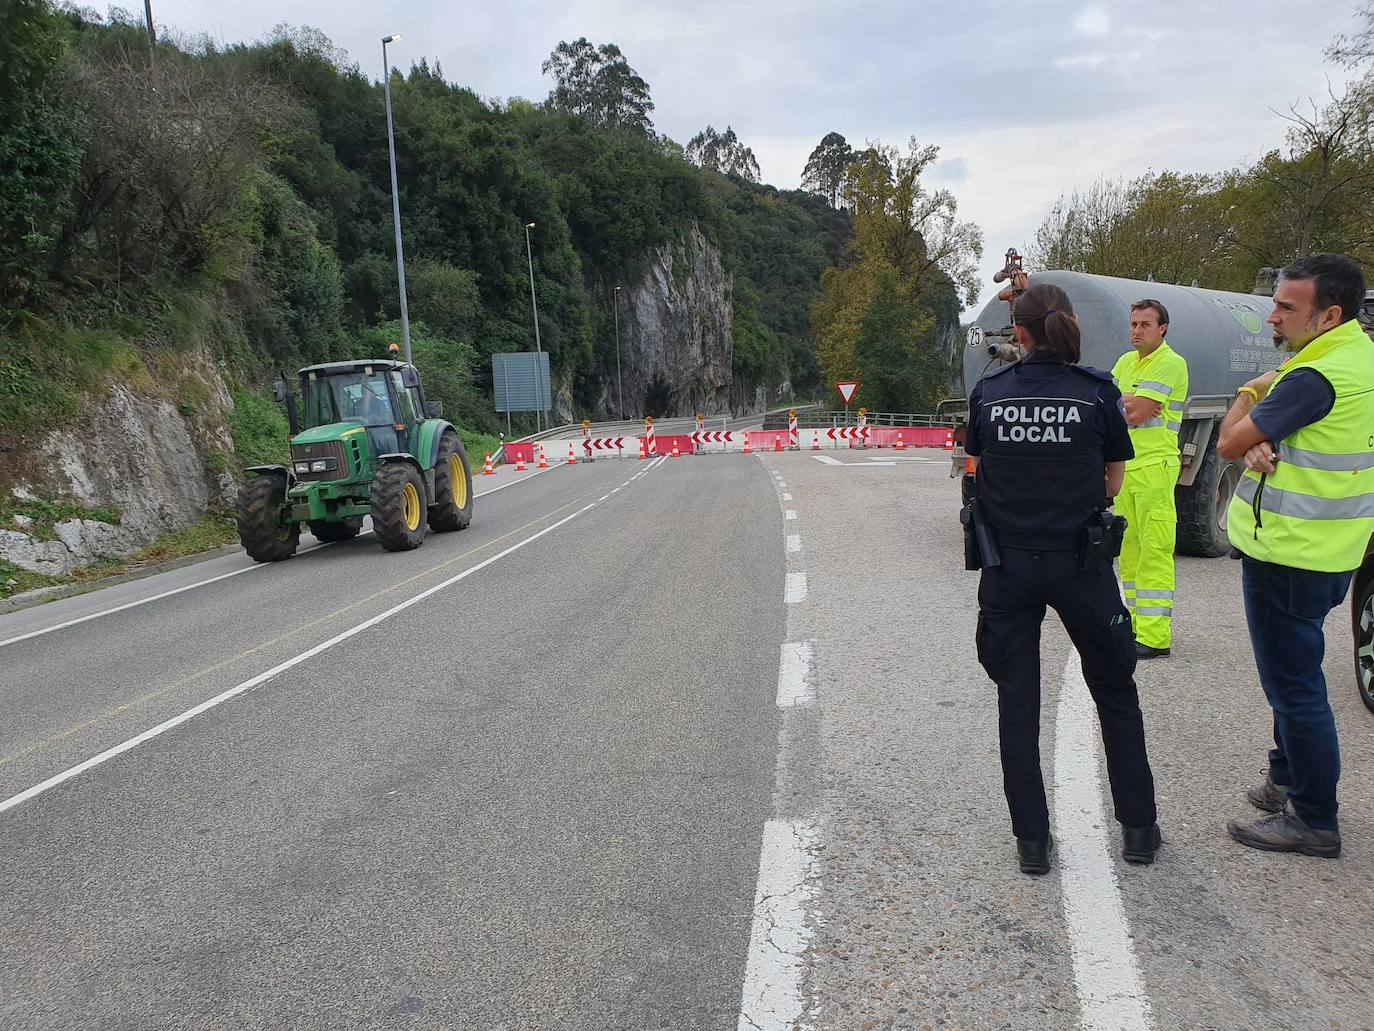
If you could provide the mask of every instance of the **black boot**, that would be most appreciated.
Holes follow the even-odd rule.
[[[1017,847],[1019,868],[1022,873],[1030,875],[1042,875],[1050,872],[1050,853],[1053,847],[1053,839],[1048,835],[1042,839],[1027,839],[1017,838]]]
[[[1156,854],[1162,842],[1162,836],[1157,823],[1145,828],[1122,827],[1123,848],[1122,853],[1124,859],[1129,863],[1147,865],[1155,862]]]

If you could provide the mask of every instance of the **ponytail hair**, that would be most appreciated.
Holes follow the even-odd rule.
[[[1031,286],[1016,299],[1014,307],[1014,322],[1022,326],[1034,342],[1036,350],[1052,354],[1067,364],[1077,364],[1081,358],[1081,331],[1075,319],[1071,301],[1063,288],[1049,283],[1038,283]]]

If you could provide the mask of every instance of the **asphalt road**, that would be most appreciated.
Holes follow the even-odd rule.
[[[476,522],[408,554],[385,554],[368,536],[261,568],[231,556],[0,618],[0,1028],[1342,1028],[1374,1026],[1369,943],[1374,907],[1374,719],[1354,696],[1346,620],[1332,616],[1327,671],[1342,736],[1344,857],[1336,862],[1248,852],[1225,837],[1224,820],[1252,814],[1240,792],[1262,774],[1269,719],[1248,652],[1235,563],[1181,559],[1175,655],[1139,672],[1166,844],[1153,868],[1124,867],[1102,805],[1100,751],[1062,631],[1050,620],[1043,645],[1043,756],[1061,848],[1052,875],[1032,881],[1016,872],[997,765],[995,697],[973,655],[975,574],[962,571],[956,490],[939,455],[841,452],[822,463],[805,453],[618,460],[479,479]]]

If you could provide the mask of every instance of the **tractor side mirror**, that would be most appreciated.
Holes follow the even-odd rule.
[[[426,405],[427,418],[442,418],[443,410],[442,402],[438,401],[428,401]]]
[[[401,370],[401,376],[403,385],[408,389],[420,388],[420,378],[417,370],[412,366],[406,365]]]
[[[279,380],[272,384],[272,393],[276,402],[280,403],[284,403],[286,399],[285,383]]]

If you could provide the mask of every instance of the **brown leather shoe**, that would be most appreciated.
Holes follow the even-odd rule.
[[[1309,826],[1294,812],[1290,801],[1283,812],[1263,817],[1252,823],[1229,822],[1227,827],[1231,837],[1239,843],[1255,849],[1277,852],[1293,852],[1321,858],[1338,858],[1341,851],[1341,840],[1339,832],[1316,829]]]

